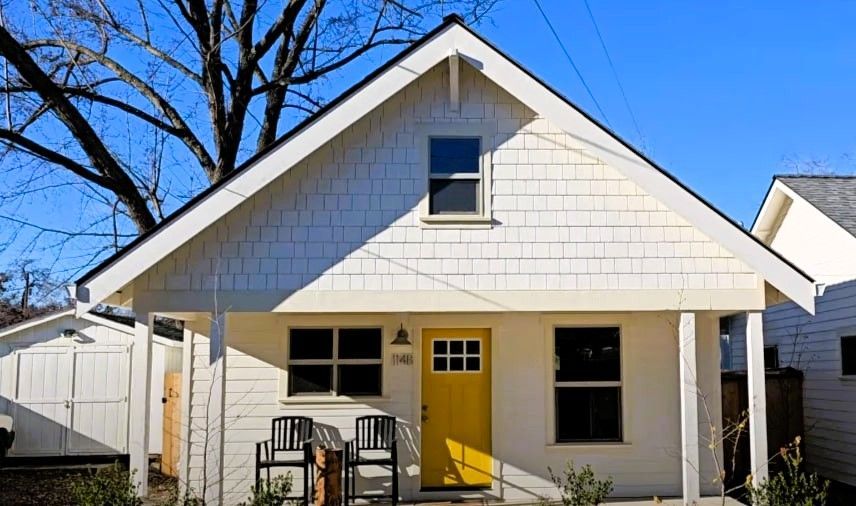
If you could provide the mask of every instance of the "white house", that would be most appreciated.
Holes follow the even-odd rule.
[[[45,457],[99,455],[103,456],[129,454],[128,442],[130,371],[134,328],[109,317],[87,313],[76,318],[73,308],[38,317],[0,330],[0,414],[12,415],[16,436],[9,457]],[[163,409],[161,400],[165,372],[181,372],[182,344],[157,334],[153,336],[151,368],[151,395],[148,420],[150,432],[149,453],[161,455]]]
[[[811,315],[795,304],[787,302],[773,306],[764,313],[764,341],[768,367],[791,366],[804,371],[804,413],[806,462],[825,476],[856,486],[856,177],[836,176],[776,176],[752,228],[752,233],[774,249],[792,260],[818,281],[825,284],[824,293],[816,299],[816,315]],[[746,369],[742,316],[731,319],[732,369]]]
[[[132,307],[137,315],[135,347],[147,350],[155,313],[186,320],[185,355],[187,447],[183,448],[182,480],[214,504],[244,500],[253,481],[255,442],[270,438],[271,418],[288,414],[313,417],[316,441],[337,445],[354,435],[355,416],[383,413],[397,417],[401,497],[406,499],[473,498],[531,501],[556,494],[546,468],[558,469],[571,459],[615,480],[615,497],[683,496],[687,502],[716,490],[713,459],[698,429],[720,419],[718,319],[739,310],[748,313],[753,460],[758,478],[765,476],[766,447],[761,315],[769,296],[788,298],[812,312],[816,285],[809,278],[454,17],[450,18],[232,174],[76,282],[77,310],[81,313],[103,301]],[[148,395],[149,359],[145,351],[133,354],[131,463],[145,479],[147,428]],[[358,491],[388,489],[390,480],[377,472],[358,479]]]

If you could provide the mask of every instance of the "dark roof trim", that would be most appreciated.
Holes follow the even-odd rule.
[[[461,25],[482,42],[504,57],[518,68],[540,84],[586,118],[604,131],[629,150],[649,164],[691,195],[753,240],[759,245],[773,254],[809,281],[814,282],[814,279],[797,266],[765,244],[730,217],[725,214],[703,197],[697,193],[632,145],[611,129],[582,109],[561,93],[532,72],[516,60],[502,51],[498,47],[465,24]]]
[[[754,229],[760,216],[765,203],[769,197],[778,176],[774,175],[771,180],[760,206],[759,206],[754,218],[752,224],[750,228],[750,232]]]
[[[207,196],[244,171],[342,102],[418,48],[427,41],[452,24],[458,24],[483,43],[501,55],[519,69],[612,137],[618,142],[661,173],[750,238],[757,244],[774,255],[810,282],[814,282],[813,278],[783,256],[765,244],[735,221],[636,148],[616,133],[582,109],[553,87],[471,28],[459,15],[454,14],[445,17],[442,23],[378,68],[312,115],[306,118],[268,147],[251,157],[226,177],[202,192],[148,231],[137,238],[77,280],[76,284],[80,285],[93,277],[138,244],[182,215]]]

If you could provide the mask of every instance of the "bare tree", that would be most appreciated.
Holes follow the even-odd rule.
[[[54,235],[112,240],[113,250],[136,234],[149,230],[166,214],[165,207],[176,206],[203,188],[226,177],[246,158],[272,144],[284,127],[322,107],[331,76],[341,76],[351,63],[380,48],[410,43],[438,22],[439,16],[458,11],[472,23],[481,20],[499,0],[163,0],[116,2],[104,0],[0,0],[0,166],[0,172],[19,177],[0,192],[0,219],[16,219],[2,211],[33,192],[51,195],[70,186],[82,194],[76,207],[88,207],[90,221],[73,230],[48,230]],[[39,227],[18,216],[21,227]]]

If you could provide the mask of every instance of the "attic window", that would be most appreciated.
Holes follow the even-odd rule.
[[[426,123],[417,125],[415,131],[421,149],[420,156],[424,178],[423,195],[419,205],[420,226],[424,228],[488,228],[492,227],[491,206],[491,177],[492,171],[491,154],[496,133],[495,127],[489,124],[467,123]]]
[[[481,139],[477,137],[431,137],[430,142],[429,211],[430,215],[478,215],[481,210],[481,187],[482,183],[481,150]]]

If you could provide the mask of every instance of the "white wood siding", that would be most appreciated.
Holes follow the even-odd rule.
[[[77,319],[70,315],[64,315],[0,338],[0,412],[15,416],[16,441],[11,455],[105,454],[126,453],[129,373],[128,353],[131,340],[131,329],[115,323],[99,324],[85,318]],[[153,348],[160,360],[153,360],[153,385],[150,453],[160,453],[162,448],[162,389],[164,372],[181,370],[181,345],[159,337]],[[64,329],[75,329],[78,335],[73,338],[61,337]],[[65,404],[70,398],[72,402],[68,408]]]
[[[820,283],[833,284],[856,278],[856,238],[812,205],[800,197],[796,197],[789,207],[770,244],[773,249],[781,253]]]
[[[764,313],[764,345],[778,345],[781,366],[791,366],[801,369],[805,373],[804,392],[804,409],[806,433],[806,461],[825,476],[856,486],[856,384],[856,380],[841,378],[840,335],[856,335],[856,280],[827,287],[824,295],[817,298],[817,313],[812,317],[791,302],[774,306]],[[734,369],[746,369],[745,352],[745,335],[735,330],[745,328],[744,317],[736,316],[731,324]]]
[[[134,290],[142,292],[218,290],[223,291],[365,291],[725,289],[756,289],[760,282],[752,270],[611,167],[590,156],[575,139],[537,115],[467,65],[462,65],[460,114],[448,111],[447,65],[440,64],[335,139],[137,279]],[[426,166],[420,147],[427,140],[418,134],[425,124],[473,124],[474,131],[493,130],[493,225],[490,229],[431,229],[420,226],[419,203],[426,193]]]
[[[338,445],[353,436],[354,417],[367,414],[393,414],[399,421],[401,494],[406,498],[419,497],[419,400],[420,328],[467,326],[492,328],[493,384],[493,450],[498,493],[506,499],[534,499],[540,495],[556,495],[546,468],[561,469],[566,460],[592,464],[599,474],[614,476],[617,496],[679,495],[681,487],[678,364],[678,349],[673,314],[653,313],[587,316],[508,313],[495,315],[413,315],[405,325],[410,330],[413,347],[389,345],[401,321],[398,315],[355,316],[343,315],[290,316],[265,313],[229,313],[226,322],[227,362],[224,476],[225,504],[234,504],[246,499],[253,480],[255,443],[270,438],[270,420],[276,416],[303,415],[315,418],[315,441]],[[552,401],[552,325],[620,323],[622,327],[625,444],[565,446],[550,444]],[[288,325],[357,325],[376,324],[384,327],[384,398],[367,401],[309,402],[284,399]],[[191,489],[201,491],[209,376],[206,321],[191,323],[197,331],[193,344],[189,481]],[[699,380],[715,421],[720,418],[718,362],[717,319],[700,314],[698,332]],[[712,478],[716,475],[710,453],[703,441],[700,445],[702,492],[713,493]],[[414,366],[392,365],[391,353],[414,353]],[[700,400],[700,434],[710,433],[704,407]],[[294,482],[300,487],[299,472]]]

